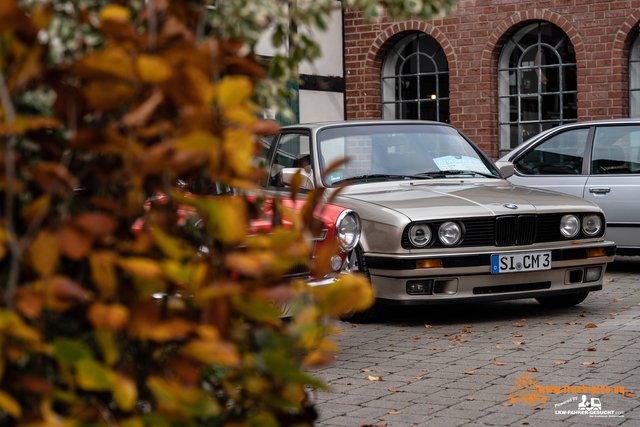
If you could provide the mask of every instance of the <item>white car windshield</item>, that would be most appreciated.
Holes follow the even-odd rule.
[[[466,176],[474,176],[499,178],[500,174],[496,169],[476,148],[454,129],[447,126],[411,124],[385,125],[355,125],[324,129],[319,133],[317,145],[322,172],[333,162],[339,159],[348,158],[347,163],[324,178],[326,186],[336,185],[346,181],[359,182],[369,182],[378,180],[444,178]]]

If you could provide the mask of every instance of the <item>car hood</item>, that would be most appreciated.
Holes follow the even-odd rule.
[[[528,213],[569,212],[578,210],[599,212],[598,206],[582,199],[553,192],[512,185],[505,180],[450,180],[439,182],[409,181],[385,183],[375,183],[356,185],[344,189],[340,197],[346,204],[356,207],[361,216],[367,216],[366,211],[375,210],[376,206],[385,210],[392,210],[402,214],[412,220],[459,218],[477,216],[509,215]]]

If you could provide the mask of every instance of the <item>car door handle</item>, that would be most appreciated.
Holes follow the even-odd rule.
[[[605,194],[610,192],[610,188],[608,187],[598,187],[596,188],[590,188],[589,191],[590,193],[595,194]]]

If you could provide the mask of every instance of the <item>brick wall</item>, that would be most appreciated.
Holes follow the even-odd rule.
[[[345,65],[347,120],[357,120],[382,118],[380,73],[383,61],[390,46],[411,31],[423,31],[438,40],[447,56],[450,76],[450,123],[459,128],[493,158],[497,157],[498,143],[497,66],[501,49],[512,34],[528,23],[543,20],[557,25],[568,35],[576,51],[578,83],[578,121],[628,117],[628,61],[630,45],[638,33],[640,18],[640,1],[572,0],[527,1],[513,0],[467,0],[458,2],[456,10],[448,17],[427,22],[416,20],[398,22],[383,18],[374,23],[366,23],[358,11],[345,11]]]

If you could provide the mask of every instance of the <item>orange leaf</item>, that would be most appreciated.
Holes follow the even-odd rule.
[[[82,286],[68,278],[62,277],[58,277],[53,280],[51,284],[51,288],[53,295],[59,299],[64,300],[69,300],[77,302],[86,302],[90,300],[90,295]]]
[[[133,80],[135,76],[133,61],[126,50],[114,44],[108,44],[104,50],[92,52],[86,55],[74,66],[73,71],[78,77],[89,79],[95,79],[114,78],[129,80]]]
[[[425,324],[425,327],[428,328],[433,328],[433,326],[431,325]]]
[[[506,363],[497,361],[498,360],[494,359],[494,364],[497,365],[507,365]]]
[[[204,340],[196,339],[181,347],[180,352],[183,355],[188,356],[196,360],[210,365],[233,366],[240,362],[240,358],[238,352],[233,346],[226,342],[221,340]],[[323,359],[324,363],[328,360]]]
[[[596,348],[594,347],[586,349],[589,351],[596,351]]]
[[[437,347],[433,348],[429,348],[429,350],[439,350],[442,348],[440,347]]]
[[[592,323],[588,323],[590,324],[585,325],[585,328],[595,328],[598,326]]]
[[[531,408],[533,409],[531,410],[540,410],[544,408],[541,406],[536,406]]]
[[[559,323],[546,322],[543,324],[552,325],[556,325]]]
[[[129,311],[127,307],[119,304],[106,304],[98,302],[92,305],[88,310],[87,317],[96,328],[107,329],[115,331],[123,328],[129,319]]]
[[[31,244],[28,251],[30,261],[34,268],[40,275],[40,276],[49,277],[53,275],[57,269],[60,252],[56,235],[48,230],[41,230]]]
[[[65,256],[73,260],[79,260],[85,257],[89,252],[93,244],[93,239],[90,235],[84,234],[73,226],[67,224],[62,226],[57,232],[58,243],[61,251]]]
[[[527,372],[538,372],[537,368],[533,367],[535,368],[527,368]]]
[[[463,374],[470,374],[468,375],[474,374],[475,371],[464,371]]]
[[[398,415],[403,413],[399,411],[398,411],[389,411],[387,412],[391,415]]]
[[[594,362],[583,362],[580,364],[585,365],[593,365],[596,363]]]
[[[513,344],[517,345],[521,345],[525,343],[524,341],[513,341]]]
[[[92,212],[94,213],[86,213],[80,214],[74,217],[71,222],[75,226],[79,229],[96,237],[113,232],[117,226],[117,222],[110,216],[106,214]]]
[[[368,376],[368,379],[371,381],[382,381],[382,380],[381,376]]]
[[[634,391],[625,391],[624,396],[627,397],[633,398],[637,397]]]
[[[14,305],[18,311],[25,316],[31,319],[35,319],[39,317],[41,310],[45,303],[45,298],[42,293],[31,288],[21,287],[16,291]]]
[[[78,181],[68,170],[68,169],[60,164],[51,162],[41,162],[31,170],[34,179],[43,190],[50,193],[62,194],[66,191],[78,186]]]
[[[567,362],[565,361],[557,361],[555,362],[553,363],[555,364],[559,364],[557,365],[563,364],[567,364]]]
[[[135,93],[133,88],[129,85],[120,81],[104,80],[92,80],[83,92],[87,100],[90,107],[100,111],[109,111],[120,108],[126,103],[132,99]]]
[[[150,83],[154,84],[163,82],[169,79],[172,73],[172,67],[160,56],[141,54],[136,59],[136,67],[141,80],[145,83]]]
[[[512,403],[506,402],[504,402],[499,405],[506,407],[512,406]]]
[[[414,336],[410,339],[414,340],[418,340],[421,338],[417,336]]]

